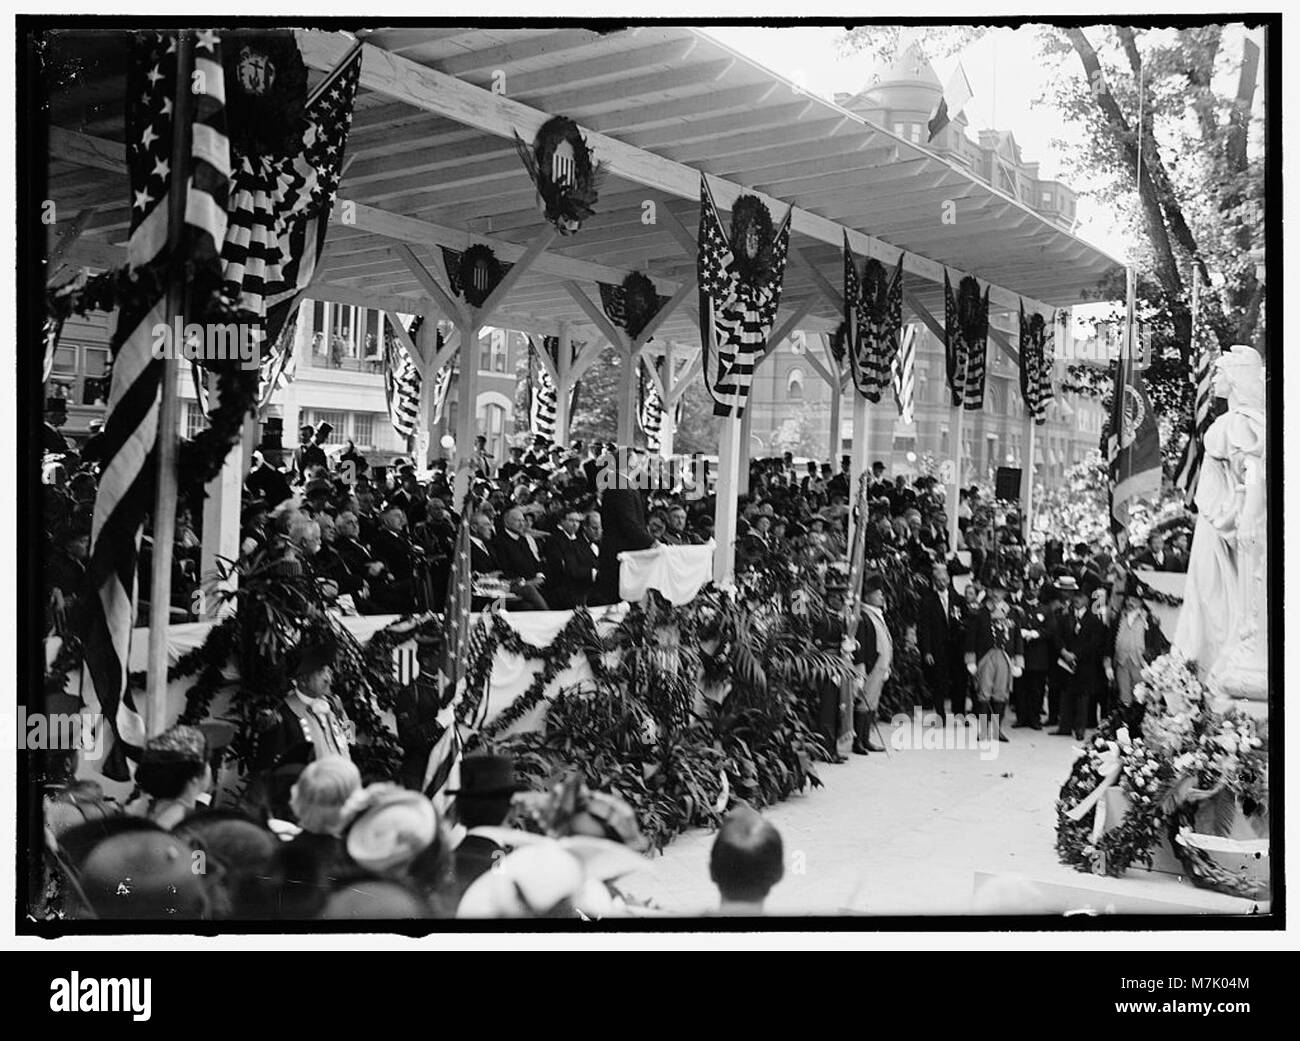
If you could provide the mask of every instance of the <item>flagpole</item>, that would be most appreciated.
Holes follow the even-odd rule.
[[[953,435],[954,439],[953,456],[954,463],[953,494],[950,506],[949,523],[949,553],[956,553],[958,547],[960,490],[962,486],[962,431],[965,407],[959,404],[953,407],[955,414]]]
[[[175,358],[180,345],[173,343],[162,359],[161,388],[156,440],[158,466],[152,528],[154,544],[152,550],[147,687],[144,716],[146,736],[155,736],[164,729],[168,663],[168,630],[170,619],[171,573],[178,484],[176,466],[179,425],[179,404]],[[192,98],[190,86],[193,57],[193,39],[187,31],[177,33],[177,87],[173,115],[173,135],[168,210],[168,260],[171,267],[166,300],[165,320],[169,329],[184,325],[186,279],[180,252],[182,248],[188,183]]]

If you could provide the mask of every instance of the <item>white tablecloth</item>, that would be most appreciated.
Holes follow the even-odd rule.
[[[619,554],[620,566],[619,595],[623,601],[636,602],[644,598],[650,589],[656,590],[675,605],[685,604],[694,598],[699,591],[713,576],[714,542],[710,542],[704,545],[694,546],[662,546],[640,551],[629,551]]]

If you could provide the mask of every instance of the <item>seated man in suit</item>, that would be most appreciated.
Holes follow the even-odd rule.
[[[503,532],[494,540],[493,547],[502,575],[512,583],[512,591],[519,598],[521,610],[549,610],[549,605],[538,589],[546,582],[539,550],[535,538],[525,533],[526,523],[523,511],[519,506],[512,506],[503,517]]]
[[[393,498],[387,503],[380,514],[380,527],[370,539],[371,556],[385,566],[369,583],[372,601],[385,612],[408,613],[415,609],[416,567],[424,558],[423,551],[412,542],[406,531],[408,522],[403,499]]]
[[[583,514],[577,508],[565,511],[556,535],[546,541],[547,600],[553,609],[569,609],[586,605],[596,581],[598,558],[592,543],[582,536],[580,530],[583,523]]]

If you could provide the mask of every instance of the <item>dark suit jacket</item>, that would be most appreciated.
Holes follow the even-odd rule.
[[[501,571],[505,577],[513,579],[530,580],[544,570],[539,556],[533,553],[525,537],[514,537],[504,532],[497,535],[493,543],[493,550]]]
[[[493,541],[483,542],[482,549],[474,536],[470,542],[471,550],[471,569],[474,574],[483,574],[502,570],[493,547]]]
[[[1109,636],[1107,627],[1097,615],[1089,609],[1081,620],[1071,610],[1061,618],[1061,647],[1076,654],[1077,659],[1074,674],[1067,680],[1077,693],[1100,695],[1105,689],[1103,659],[1108,652]]]
[[[600,510],[603,530],[599,556],[599,572],[595,603],[603,604],[616,603],[619,599],[619,568],[618,553],[649,548],[653,541],[646,525],[646,513],[644,501],[638,489],[609,488],[603,493]]]
[[[505,854],[505,849],[491,840],[481,836],[468,835],[454,851],[455,892],[454,899],[457,905],[471,884],[488,871],[492,869],[497,859]]]
[[[410,540],[385,528],[380,528],[372,537],[370,547],[373,558],[384,563],[389,577],[395,581],[410,581],[414,579],[415,549]]]
[[[594,584],[593,571],[598,565],[598,558],[591,545],[581,533],[572,539],[562,532],[547,539],[545,569],[548,579],[546,597],[548,604],[555,609],[569,609],[586,604]]]
[[[946,613],[937,591],[931,586],[922,591],[919,599],[917,625],[917,645],[923,661],[927,654],[934,656],[936,665],[946,661],[951,665],[959,662],[964,652],[965,628],[968,612],[964,598],[950,587],[948,591],[949,606]]]

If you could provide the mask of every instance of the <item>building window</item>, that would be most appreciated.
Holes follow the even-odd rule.
[[[1052,194],[1049,192],[1042,192],[1042,203],[1045,205],[1050,205],[1053,200]]]
[[[373,447],[374,443],[374,413],[354,413],[351,438],[358,446]]]
[[[324,443],[328,445],[341,445],[348,437],[348,423],[351,413],[339,411],[309,409],[304,409],[301,425],[310,425],[317,428],[323,423],[327,423],[333,428]]]
[[[505,436],[506,410],[502,405],[495,403],[487,403],[482,409],[479,422],[480,432],[486,439],[486,449],[493,459],[499,462],[505,458],[506,451]]]
[[[893,126],[894,133],[896,136],[906,138],[907,134],[907,124],[900,122],[895,122]]]
[[[77,367],[77,352],[75,347],[57,347],[53,361],[52,371],[56,373],[75,374]]]
[[[910,125],[910,138],[913,143],[920,144],[922,139],[922,129],[921,124],[915,123]]]
[[[802,368],[791,368],[787,376],[787,397],[791,400],[802,400],[804,395],[804,389],[803,385],[804,375]]]
[[[191,439],[207,426],[206,417],[202,410],[195,402],[185,402],[184,429],[184,438]]]

